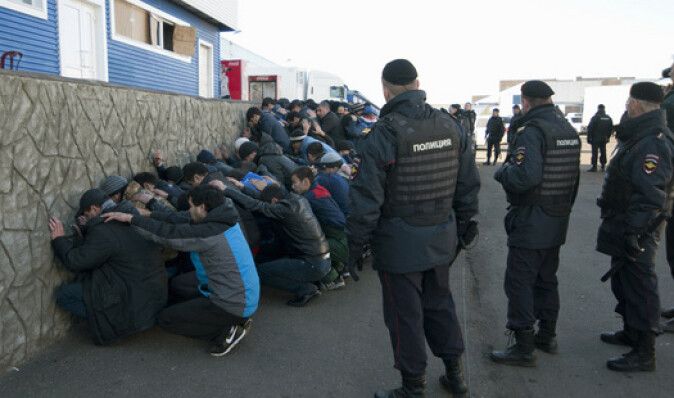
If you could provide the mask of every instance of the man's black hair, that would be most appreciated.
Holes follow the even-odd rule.
[[[268,106],[268,105],[272,105],[272,106],[276,104],[276,101],[270,97],[265,97],[262,102],[262,108],[264,108]]]
[[[310,99],[306,101],[305,105],[310,109],[313,111],[314,111],[317,109],[318,105],[313,99]]]
[[[295,100],[291,101],[289,106],[288,109],[290,109],[297,106],[301,108],[303,107],[303,103],[302,101],[298,99],[293,99]]]
[[[247,110],[246,115],[246,121],[248,121],[252,120],[253,116],[258,115],[262,115],[262,113],[260,109],[256,107],[251,107]]]
[[[200,186],[193,188],[188,195],[194,205],[197,206],[204,204],[206,209],[208,212],[224,204],[225,200],[224,193],[217,188],[207,185],[200,185]]]
[[[183,179],[188,182],[192,181],[195,175],[199,175],[204,176],[208,175],[208,169],[203,163],[197,162],[192,162],[183,166]]]
[[[292,176],[294,176],[300,180],[301,181],[305,179],[309,179],[310,183],[313,183],[315,179],[315,175],[313,171],[310,167],[304,166],[300,166],[302,167],[299,167],[293,171]]]
[[[141,185],[141,186],[146,183],[150,183],[151,184],[156,185],[158,181],[158,178],[153,174],[149,172],[142,172],[137,174],[133,177],[134,181]]]
[[[281,98],[275,102],[277,103],[277,104],[286,109],[288,109],[290,102],[290,100],[286,98]]]
[[[300,119],[302,118],[299,112],[292,111],[287,114],[286,119],[288,121],[295,119],[295,118]]]
[[[284,199],[286,194],[284,190],[279,185],[273,184],[269,184],[260,194],[260,200],[266,202],[270,204],[273,198],[280,200]]]
[[[307,146],[307,154],[310,154],[315,157],[319,157],[323,155],[324,154],[324,150],[323,146],[321,142],[313,142]]]

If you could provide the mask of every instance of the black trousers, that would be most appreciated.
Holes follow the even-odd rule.
[[[504,285],[505,292],[508,299],[507,328],[511,330],[519,330],[532,328],[537,320],[557,321],[560,306],[556,273],[559,265],[559,247],[538,250],[513,247],[509,247]]]
[[[384,319],[389,332],[394,354],[394,365],[405,377],[416,377],[425,374],[427,361],[426,350],[426,341],[434,355],[445,360],[460,356],[464,350],[464,344],[455,306],[449,286],[449,264],[422,272],[399,274],[380,271],[379,276],[382,287]]]
[[[229,313],[211,302],[209,298],[203,296],[197,289],[197,280],[194,272],[179,275],[171,280],[170,287],[170,294],[173,302],[180,301],[166,308],[159,314],[158,321],[159,326],[171,333],[211,341],[229,331],[232,326],[242,323],[246,320]]]
[[[658,290],[658,282],[654,262],[644,261],[633,262],[625,258],[613,257],[611,261],[612,265],[622,263],[621,268],[611,277],[611,289],[618,302],[614,311],[622,316],[625,325],[639,331],[652,331],[658,333],[660,329],[659,321],[660,317],[660,302]],[[645,249],[655,252],[654,247]],[[642,243],[642,247],[648,245]]]
[[[487,143],[487,161],[490,161],[492,154],[492,148],[494,152],[494,162],[496,162],[500,156],[501,151],[500,144],[500,140],[497,142],[488,140]]]
[[[599,160],[601,165],[605,166],[607,162],[606,147],[606,143],[599,144],[592,144],[592,148],[591,165],[596,168],[598,155],[600,152],[600,156]]]

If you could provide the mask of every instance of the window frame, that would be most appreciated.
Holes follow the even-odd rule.
[[[0,0],[0,7],[6,8],[11,10],[29,15],[38,18],[48,20],[48,7],[47,0],[34,0],[32,1],[40,2],[42,6],[41,9],[18,2],[7,0]]]
[[[123,43],[159,54],[187,63],[191,63],[193,57],[187,57],[165,49],[161,46],[142,42],[117,34],[116,30],[115,11],[115,0],[110,0],[110,25],[111,39]],[[189,23],[138,0],[123,0],[146,11],[151,14],[153,14],[161,20],[163,25],[164,20],[175,25],[179,25],[187,27],[192,27]],[[163,29],[160,29],[158,39],[163,44]],[[198,39],[198,31],[197,36]]]

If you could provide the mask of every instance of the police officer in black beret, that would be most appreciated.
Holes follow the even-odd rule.
[[[663,100],[663,92],[657,84],[647,82],[633,84],[626,106],[629,118],[616,127],[618,147],[608,166],[601,195],[597,202],[601,209],[602,222],[597,235],[597,251],[611,256],[611,288],[617,300],[615,311],[623,317],[623,329],[614,333],[603,333],[600,340],[610,344],[630,346],[632,350],[625,355],[607,361],[608,369],[618,371],[655,371],[655,336],[660,331],[659,322],[660,305],[655,268],[655,256],[659,240],[661,228],[671,209],[671,200],[674,151],[674,143],[670,130],[666,127],[660,105]]]
[[[548,85],[541,81],[528,81],[521,88],[524,117],[519,120],[509,157],[495,175],[495,179],[504,187],[510,207],[504,221],[509,247],[504,287],[508,300],[507,327],[514,334],[515,342],[504,351],[495,351],[490,354],[491,359],[498,363],[521,366],[535,366],[534,348],[538,348],[549,353],[557,352],[556,325],[559,309],[559,299],[556,273],[558,268],[560,246],[565,243],[570,211],[575,200],[579,181],[580,141],[577,133],[564,117],[555,108],[551,98],[554,93]],[[538,331],[533,330],[538,320]]]
[[[373,129],[358,145],[361,161],[359,172],[351,185],[350,194],[352,210],[348,218],[350,270],[361,256],[363,245],[371,241],[374,254],[374,265],[382,285],[385,323],[390,333],[395,366],[402,374],[402,387],[394,390],[377,392],[376,397],[419,397],[425,395],[426,341],[434,355],[443,359],[447,372],[439,380],[452,394],[464,394],[468,390],[463,380],[460,358],[464,350],[461,330],[449,286],[449,269],[461,246],[467,245],[476,237],[477,225],[471,220],[477,213],[480,182],[469,139],[449,115],[426,104],[426,93],[420,90],[416,69],[408,60],[398,59],[386,64],[381,81],[386,102]]]

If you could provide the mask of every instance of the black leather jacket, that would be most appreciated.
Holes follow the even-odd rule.
[[[225,195],[247,210],[258,212],[270,218],[278,221],[289,240],[287,249],[291,256],[306,259],[316,259],[329,253],[330,247],[309,203],[305,198],[294,193],[290,193],[282,200],[274,204],[264,202],[250,197],[234,189],[225,189]]]

